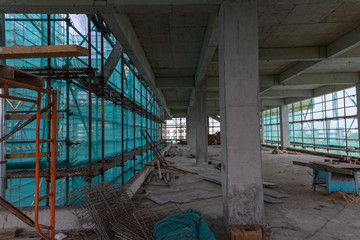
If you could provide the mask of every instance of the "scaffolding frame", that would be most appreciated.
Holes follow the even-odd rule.
[[[76,143],[71,142],[69,134],[69,116],[72,114],[69,106],[69,97],[71,90],[71,86],[76,86],[88,92],[89,101],[88,132],[89,143],[88,150],[89,157],[87,166],[76,166],[58,170],[55,175],[56,179],[66,177],[81,177],[91,186],[92,179],[101,175],[101,181],[105,180],[105,172],[115,167],[121,167],[122,177],[121,184],[125,184],[124,174],[125,163],[130,160],[134,160],[132,170],[133,174],[140,170],[136,168],[136,160],[137,156],[141,155],[141,163],[151,161],[155,156],[152,151],[149,154],[149,147],[143,140],[143,136],[140,136],[140,146],[137,147],[135,134],[133,143],[132,150],[125,150],[124,143],[124,110],[129,110],[133,115],[134,134],[140,129],[144,128],[148,130],[155,140],[159,138],[159,124],[161,124],[159,102],[157,98],[151,91],[149,86],[125,53],[121,54],[121,91],[113,86],[108,82],[104,82],[104,40],[114,48],[113,38],[110,31],[99,15],[88,15],[88,35],[86,36],[74,27],[68,15],[64,18],[60,18],[47,15],[47,19],[42,15],[35,15],[38,17],[33,17],[33,15],[23,15],[25,18],[15,18],[15,14],[13,18],[9,18],[5,21],[25,23],[24,22],[34,25],[41,35],[42,43],[50,45],[63,38],[56,39],[56,32],[62,31],[66,39],[60,44],[69,44],[70,40],[70,29],[77,33],[82,39],[79,45],[87,43],[89,51],[88,60],[87,64],[83,59],[76,57],[76,60],[85,66],[77,67],[71,66],[71,62],[70,58],[66,58],[62,61],[63,67],[52,67],[53,59],[47,59],[47,67],[35,67],[29,68],[22,65],[22,70],[46,78],[49,87],[57,81],[64,81],[66,84],[66,109],[57,111],[63,113],[66,117],[66,140],[59,139],[58,144],[62,143],[66,144],[66,161],[69,161],[69,150],[72,145],[76,145]],[[116,106],[121,106],[121,131],[122,139],[121,153],[105,158],[105,123],[104,104],[105,100],[112,103]],[[101,101],[101,159],[93,159],[91,154],[92,150],[92,134],[91,123],[93,118],[92,113],[92,96],[98,97]],[[35,170],[7,170],[7,179],[33,178],[37,175]],[[124,82],[129,80],[125,78],[125,68],[132,72],[132,98],[128,96],[124,93]],[[140,82],[140,104],[135,97],[136,92],[135,83],[135,78]],[[37,176],[49,178],[49,166],[48,168],[39,171]],[[42,22],[47,22],[47,36],[52,36],[47,38],[39,24]],[[92,67],[92,55],[95,51],[96,64],[100,61],[100,72],[97,66]],[[137,127],[135,117],[140,115],[142,125]],[[15,111],[21,113],[34,113],[35,109],[26,111]],[[151,96],[151,104],[144,105],[148,100],[148,96]],[[90,38],[95,33],[95,43]],[[61,31],[54,25],[63,27]],[[143,126],[143,120],[146,120],[146,126]],[[156,141],[156,145],[160,146],[160,141]],[[83,119],[84,127],[87,120]],[[100,38],[100,47],[97,45]],[[14,40],[16,34],[14,30]],[[115,71],[120,72],[116,68]]]

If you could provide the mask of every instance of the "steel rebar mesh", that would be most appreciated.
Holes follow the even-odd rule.
[[[114,233],[109,223],[122,216],[130,214],[135,211],[135,207],[131,200],[132,193],[126,190],[119,184],[106,183],[93,184],[91,188],[89,188],[86,183],[81,185],[71,193],[72,204],[80,207],[74,212],[79,219],[83,229],[84,239],[93,239],[94,235],[96,235],[97,239],[106,240],[114,238]],[[93,229],[93,231],[88,231],[89,229]]]

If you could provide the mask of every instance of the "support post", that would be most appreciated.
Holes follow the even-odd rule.
[[[358,133],[359,149],[360,147],[360,129],[359,125],[360,121],[360,83],[359,83],[357,84],[356,85],[356,92],[357,108],[357,112],[358,128]]]
[[[205,163],[207,163],[208,159],[208,121],[207,114],[206,95],[206,91],[205,87],[197,87],[195,90],[195,98],[196,120],[196,163],[197,165]]]
[[[264,209],[261,165],[260,126],[258,99],[259,84],[258,67],[258,47],[257,0],[248,0],[246,1],[224,1],[221,6],[219,17],[219,85],[221,132],[222,184],[225,228],[229,231],[232,224],[250,225],[263,223]]]
[[[261,124],[260,122],[261,130],[261,144],[265,144],[265,136],[264,129],[265,131],[264,122],[264,113],[263,111],[259,114],[261,114]]]
[[[280,125],[281,143],[281,148],[285,150],[286,149],[289,147],[290,147],[290,143],[289,126],[288,107],[288,105],[282,105],[278,108],[280,108]]]
[[[196,145],[196,137],[197,139],[196,130],[196,111],[195,106],[189,106],[188,111],[189,125],[189,127],[188,134],[189,132],[188,139],[191,153],[195,153]]]
[[[4,141],[0,143],[0,197],[1,197],[5,198],[5,192],[7,183],[6,172],[5,145],[5,141]],[[1,137],[5,135],[6,133],[6,123],[5,119],[6,111],[6,102],[4,98],[0,98],[0,135]],[[4,14],[0,14],[0,46],[5,46],[5,16]],[[2,64],[6,64],[6,60],[0,60],[1,65]],[[0,89],[0,94],[4,94],[4,90]]]

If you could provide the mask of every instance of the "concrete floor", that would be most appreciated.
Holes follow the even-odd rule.
[[[326,196],[323,190],[313,192],[311,188],[312,178],[310,168],[292,165],[292,160],[307,161],[323,161],[324,157],[315,156],[306,154],[295,155],[289,154],[284,154],[276,155],[264,149],[262,152],[263,164],[263,177],[266,181],[277,183],[280,187],[276,190],[289,194],[290,198],[283,199],[285,202],[281,204],[271,204],[265,203],[265,223],[272,227],[273,233],[273,239],[279,240],[300,239],[326,240],[333,239],[344,240],[349,239],[359,239],[360,231],[360,221],[358,217],[360,210],[360,206],[359,201],[354,201],[350,203],[341,200],[332,196]],[[195,166],[195,159],[187,157],[189,150],[186,146],[178,146],[176,151],[181,154],[167,159],[174,162],[177,167],[194,171],[199,173],[198,175],[188,174],[178,174],[178,179],[172,179],[170,186],[143,185],[136,195],[139,199],[141,205],[149,207],[157,205],[146,198],[146,194],[178,190],[183,189],[202,188],[221,191],[221,186],[203,180],[201,176],[215,177],[220,178],[220,171],[214,168],[214,165],[205,165],[198,167]],[[201,211],[205,220],[215,235],[217,239],[227,239],[222,227],[222,197],[212,198],[213,199],[200,200],[178,205],[180,209],[194,208]],[[209,146],[209,160],[215,163],[220,163],[220,146]]]

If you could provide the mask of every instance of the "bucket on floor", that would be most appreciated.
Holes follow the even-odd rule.
[[[258,225],[233,225],[231,226],[230,235],[230,240],[262,240],[262,231],[260,226]]]

